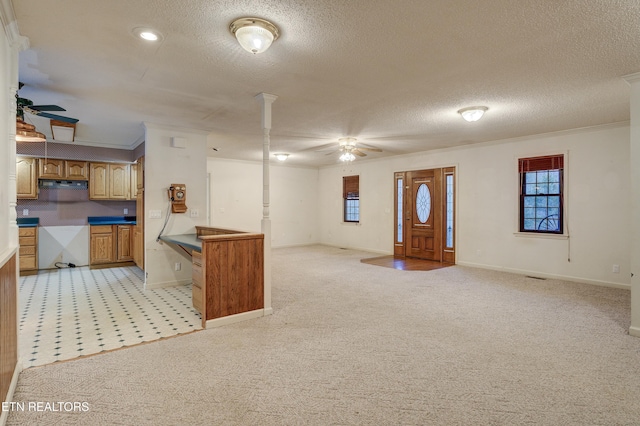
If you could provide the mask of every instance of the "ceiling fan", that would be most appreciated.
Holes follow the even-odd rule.
[[[355,160],[356,156],[363,157],[368,155],[362,151],[378,152],[382,152],[381,149],[369,146],[363,146],[363,144],[357,145],[357,139],[352,137],[346,137],[338,139],[339,145],[339,150],[331,152],[325,155],[332,154],[336,152],[341,152],[340,159],[342,161],[351,161]]]
[[[78,122],[78,119],[52,114],[46,111],[66,111],[65,109],[57,105],[33,105],[32,101],[28,99],[20,97],[16,92],[17,110],[17,117],[23,121],[25,112],[30,114],[40,116],[51,119],[68,123],[74,124]],[[19,89],[23,87],[25,83],[19,82]]]
[[[16,94],[16,110],[17,140],[24,141],[46,141],[45,136],[36,130],[34,125],[24,122],[24,114],[26,113],[50,119],[54,139],[73,142],[75,131],[75,126],[78,121],[78,119],[52,114],[46,111],[67,111],[58,105],[33,105],[32,101],[28,99],[20,97]],[[19,82],[19,90],[23,87],[25,83]],[[56,138],[56,129],[58,129],[60,137]]]

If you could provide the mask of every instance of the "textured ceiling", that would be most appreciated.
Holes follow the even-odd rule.
[[[539,0],[530,2],[507,0],[352,0],[108,0],[12,0],[20,33],[30,39],[30,48],[20,54],[20,80],[27,84],[19,93],[38,104],[56,103],[68,110],[61,114],[79,119],[75,143],[130,148],[144,138],[143,122],[208,131],[211,156],[252,160],[262,159],[261,108],[255,97],[261,91],[279,96],[273,106],[272,151],[292,154],[287,163],[316,166],[337,163],[339,154],[327,155],[340,137],[356,137],[358,141],[384,150],[359,160],[625,121],[629,120],[629,88],[622,76],[640,71],[640,0]],[[276,23],[282,36],[264,54],[252,55],[243,50],[228,31],[229,23],[242,15],[262,17]],[[471,105],[486,105],[490,109],[480,122],[465,123],[455,111]],[[132,28],[144,26],[155,28],[165,36],[161,43],[150,43],[134,38]],[[40,131],[48,132],[48,119],[30,117]]]

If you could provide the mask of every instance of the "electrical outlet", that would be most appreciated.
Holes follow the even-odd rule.
[[[180,271],[181,269],[181,264],[180,262],[176,262],[175,265],[175,271]]]
[[[199,216],[199,210],[197,209],[190,209],[190,216],[193,218],[198,218]]]
[[[27,208],[23,209],[23,216],[28,216],[29,214],[29,209],[25,209]]]
[[[616,264],[614,264],[612,268],[612,272],[615,273],[620,273],[620,266]]]
[[[149,210],[149,218],[152,219],[160,219],[162,216],[161,210]]]
[[[124,208],[124,213],[126,216],[129,212],[128,208]]]

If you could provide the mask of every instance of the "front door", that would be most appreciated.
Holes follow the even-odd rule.
[[[430,169],[432,170],[411,171],[407,173],[407,184],[408,188],[405,207],[405,219],[406,231],[405,256],[438,261],[442,261],[442,196],[441,192],[442,182],[442,169]]]

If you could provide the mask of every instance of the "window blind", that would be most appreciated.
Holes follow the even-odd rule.
[[[560,155],[546,156],[541,157],[523,158],[519,159],[519,173],[536,171],[545,170],[549,170],[564,169],[564,157],[561,153]]]
[[[343,178],[343,199],[352,198],[359,198],[359,176],[347,176]]]

